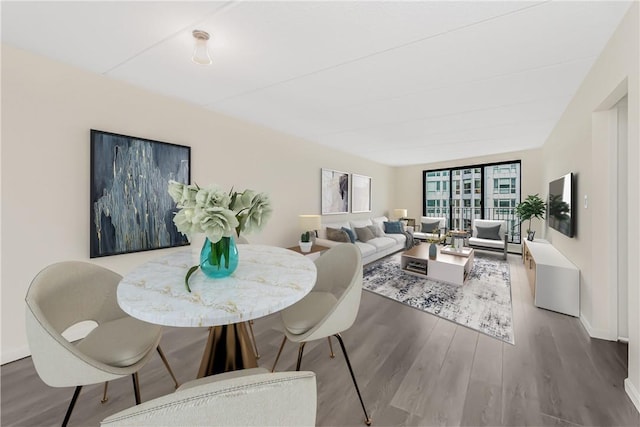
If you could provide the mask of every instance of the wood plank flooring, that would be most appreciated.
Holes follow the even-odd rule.
[[[354,326],[342,334],[367,407],[376,426],[420,426],[443,425],[483,426],[639,426],[639,414],[625,393],[623,383],[627,372],[626,345],[590,339],[578,319],[534,307],[520,256],[510,255],[515,345],[507,344],[469,329],[371,293],[364,290],[360,312]],[[6,426],[39,426],[60,425],[74,388],[55,389],[47,386],[39,379],[30,358],[1,366],[1,425]],[[318,397],[317,426],[363,426],[363,414],[338,344],[334,343],[336,358],[330,359],[326,339],[306,345],[302,368],[317,373]],[[100,404],[102,385],[84,386],[69,426],[96,426],[105,417],[134,404],[131,378],[124,378],[110,383],[109,402]],[[185,382],[195,378],[207,333],[206,328],[166,328],[161,345],[179,380]],[[259,364],[270,369],[282,337],[277,314],[256,321],[254,327],[261,356]],[[147,400],[172,392],[172,382],[159,358],[155,357],[140,373],[142,399]],[[277,370],[294,370],[298,346],[287,343]]]

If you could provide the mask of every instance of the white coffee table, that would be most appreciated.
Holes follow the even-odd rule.
[[[443,253],[441,251],[441,246],[437,246],[438,250],[437,257],[433,260],[429,259],[429,244],[421,244],[414,247],[401,255],[401,268],[407,273],[428,278],[434,280],[460,286],[462,286],[468,274],[473,266],[474,258],[474,250],[472,249],[463,256]]]

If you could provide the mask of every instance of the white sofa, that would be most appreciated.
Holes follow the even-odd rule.
[[[502,252],[505,260],[507,259],[507,246],[508,248],[507,240],[508,236],[506,230],[507,230],[506,221],[494,220],[488,220],[474,219],[472,225],[472,234],[468,241],[469,247],[476,249]],[[499,239],[490,239],[479,237],[478,227],[495,227],[499,226],[498,235]]]
[[[366,264],[401,250],[405,249],[406,237],[404,234],[389,234],[385,233],[384,237],[377,237],[371,240],[364,242],[356,240],[354,244],[361,250],[363,264]],[[337,229],[344,227],[354,231],[355,235],[355,228],[365,227],[369,225],[377,224],[384,230],[384,222],[389,220],[385,216],[368,219],[362,219],[323,224],[318,233],[318,238],[316,238],[316,244],[328,247],[332,247],[341,244],[341,242],[334,241],[327,239],[326,228],[329,227]]]
[[[433,238],[437,238],[445,235],[446,231],[446,217],[426,217],[424,216],[420,218],[420,223],[416,225],[416,231],[414,231],[414,238],[422,240],[427,240]],[[439,235],[433,232],[433,228],[430,230],[423,230],[422,224],[434,224],[437,220],[439,223],[438,227]]]

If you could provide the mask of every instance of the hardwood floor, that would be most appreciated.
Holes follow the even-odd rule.
[[[589,338],[578,319],[534,307],[520,257],[510,254],[515,344],[511,345],[364,290],[360,313],[353,327],[342,334],[368,410],[377,426],[480,425],[591,426],[639,426],[640,416],[624,391],[627,366],[626,345]],[[55,389],[47,386],[38,378],[30,358],[1,366],[1,425],[6,426],[37,426],[60,425],[74,388]],[[363,415],[339,346],[335,342],[336,358],[330,359],[326,339],[306,345],[302,369],[316,371],[318,390],[317,424],[323,426],[363,426]],[[131,378],[124,378],[110,383],[109,402],[100,404],[102,385],[84,387],[70,421],[69,426],[95,426],[105,417],[134,404]],[[207,333],[206,328],[166,328],[161,345],[181,383],[195,378]],[[254,329],[261,354],[260,365],[270,369],[282,337],[278,315],[255,321]],[[140,373],[142,401],[172,392],[173,384],[159,358],[155,357]],[[279,370],[294,370],[298,347],[288,342],[278,365]]]

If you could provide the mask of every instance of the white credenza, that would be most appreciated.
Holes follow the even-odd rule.
[[[548,242],[540,238],[533,241],[524,240],[523,258],[529,282],[534,298],[534,304],[538,307],[577,317],[580,313],[580,304],[579,269],[561,253]]]

